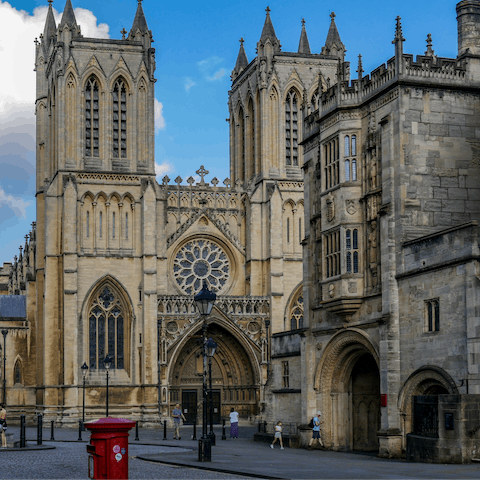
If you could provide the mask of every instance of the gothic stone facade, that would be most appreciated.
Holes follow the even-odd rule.
[[[429,34],[426,53],[415,58],[402,52],[404,39],[399,17],[394,38],[395,56],[365,77],[359,60],[357,80],[343,79],[321,93],[317,109],[306,116],[303,135],[305,183],[305,222],[304,277],[305,331],[272,336],[272,353],[278,364],[274,369],[276,407],[271,418],[292,418],[287,411],[293,404],[305,424],[317,409],[322,411],[324,442],[332,449],[379,450],[381,455],[398,456],[405,447],[406,434],[412,431],[412,395],[480,393],[479,358],[479,262],[480,176],[479,150],[480,144],[480,2],[464,1],[457,4],[459,57],[452,59],[435,56]],[[284,385],[290,364],[294,365],[294,384]],[[301,430],[302,442],[308,441],[309,432]]]

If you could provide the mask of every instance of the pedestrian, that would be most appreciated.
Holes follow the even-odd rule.
[[[232,407],[231,409],[230,416],[230,438],[238,438],[238,424],[239,414],[236,410],[236,409]]]
[[[313,418],[313,426],[312,437],[310,440],[308,448],[310,450],[312,449],[312,445],[315,440],[318,440],[319,444],[323,449],[325,447],[321,438],[321,424],[324,422],[320,420],[322,415],[321,411],[317,411],[316,415]]]
[[[270,447],[271,448],[273,449],[275,444],[278,439],[282,450],[284,449],[283,445],[282,434],[283,427],[282,426],[282,422],[280,421],[278,421],[275,427],[275,432],[274,439]]]
[[[179,404],[176,404],[175,408],[172,413],[172,414],[174,421],[175,433],[173,439],[181,439],[180,432],[181,419],[183,419],[183,421],[187,421],[186,420],[185,416],[184,416]]]
[[[2,443],[2,447],[0,448],[7,448],[7,443],[6,434],[7,424],[6,419],[7,413],[5,408],[5,404],[1,403],[3,404],[0,404],[0,424]]]

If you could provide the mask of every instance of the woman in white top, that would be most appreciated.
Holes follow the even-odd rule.
[[[231,424],[230,431],[230,437],[233,438],[238,438],[238,422],[239,414],[232,406],[230,416],[230,426]]]
[[[1,403],[0,408],[0,425],[2,441],[2,448],[7,448],[6,431],[6,417],[7,413],[5,409],[5,405]]]

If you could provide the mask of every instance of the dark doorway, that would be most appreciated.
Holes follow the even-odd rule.
[[[220,424],[221,420],[221,407],[220,400],[221,396],[220,391],[213,391],[212,394],[213,417],[213,423],[216,424]]]
[[[189,424],[193,424],[197,419],[197,390],[192,390],[188,391],[182,390],[182,403],[181,407],[184,415],[186,419],[185,423]]]
[[[379,445],[377,433],[379,429],[380,419],[380,384],[379,371],[376,363],[373,357],[369,354],[364,354],[356,363],[352,371],[351,378],[351,382],[353,425],[353,450],[360,451],[378,451]]]

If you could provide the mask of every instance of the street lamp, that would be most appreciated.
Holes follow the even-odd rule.
[[[6,337],[8,333],[8,329],[3,329],[1,332],[3,336],[4,343],[3,348],[4,355],[3,356],[3,404],[6,405]]]
[[[110,416],[109,415],[109,368],[111,367],[112,361],[111,357],[107,354],[103,362],[106,370],[106,417]]]
[[[215,435],[213,429],[213,401],[212,378],[212,359],[215,353],[215,351],[218,346],[212,338],[209,338],[206,345],[206,352],[208,357],[209,377],[209,394],[210,426],[210,431],[208,435],[211,441],[211,445],[215,446],[216,442]]]
[[[83,426],[85,422],[85,384],[88,371],[89,368],[85,361],[84,363],[81,367],[83,378],[83,400],[82,419],[82,431],[84,428]]]
[[[216,299],[216,294],[209,291],[206,280],[204,280],[202,290],[194,298],[195,304],[203,320],[203,404],[203,421],[202,436],[199,440],[199,461],[204,462],[211,461],[211,443],[210,439],[207,435],[207,387],[206,383],[207,361],[207,317],[210,313]]]

